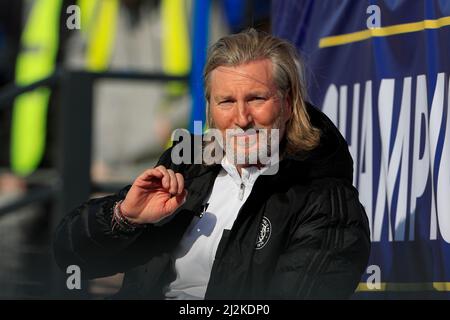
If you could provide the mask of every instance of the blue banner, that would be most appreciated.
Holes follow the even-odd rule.
[[[359,285],[355,298],[393,298],[397,297],[450,298],[450,118],[449,114],[450,36],[450,0],[386,0],[372,1],[350,0],[273,0],[272,33],[293,42],[302,56],[308,84],[309,99],[329,116],[347,140],[354,160],[354,184],[358,189],[370,222],[372,250],[368,268]]]

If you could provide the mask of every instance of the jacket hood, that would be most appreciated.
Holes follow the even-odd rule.
[[[345,179],[351,183],[353,180],[353,161],[349,151],[347,143],[339,131],[330,119],[320,110],[308,103],[307,102],[306,107],[312,125],[321,130],[320,145],[308,153],[306,157],[300,154],[288,155],[284,158],[302,162],[302,175],[307,178],[312,179],[318,179],[328,177],[341,178]]]

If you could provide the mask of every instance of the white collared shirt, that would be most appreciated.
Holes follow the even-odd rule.
[[[202,218],[195,216],[181,240],[174,254],[173,259],[176,279],[167,286],[164,292],[166,299],[204,299],[218,245],[225,229],[231,229],[240,209],[250,194],[254,184],[259,176],[270,167],[259,168],[255,166],[243,168],[240,175],[236,167],[225,158],[221,162],[222,168],[216,179],[211,193],[207,201],[208,206]]]

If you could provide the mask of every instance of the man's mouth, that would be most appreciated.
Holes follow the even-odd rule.
[[[250,137],[255,135],[258,134],[261,129],[256,129],[252,128],[245,131],[239,130],[233,130],[237,132],[233,132],[232,136],[239,137]]]

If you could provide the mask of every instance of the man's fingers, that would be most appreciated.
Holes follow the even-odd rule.
[[[166,203],[166,208],[171,214],[174,211],[185,202],[187,195],[187,190],[183,190],[180,194],[176,196],[169,199]]]
[[[158,178],[162,178],[163,175],[162,172],[159,171],[154,168],[150,169],[148,169],[143,172],[138,178],[139,179],[145,180],[149,180],[155,177]]]
[[[187,189],[183,189],[181,193],[177,196],[175,197],[177,202],[181,205],[182,204],[186,201],[188,192]]]
[[[162,181],[162,185],[164,189],[169,189],[170,187],[170,181],[171,179],[168,170],[163,166],[159,166],[154,169],[159,171],[163,174]]]
[[[166,170],[168,171],[170,178],[170,184],[169,191],[172,196],[173,194],[173,196],[178,194],[178,182],[174,171],[170,169]]]
[[[153,178],[161,179],[161,186],[169,192],[172,196],[179,195],[183,192],[184,188],[184,178],[180,173],[176,173],[172,170],[168,169],[161,165],[154,168],[147,170],[138,178],[145,181],[149,181]]]
[[[177,173],[177,175],[172,169],[168,169],[163,166],[159,166],[155,168],[157,170],[163,174],[162,183],[163,188],[167,190],[172,196],[180,194],[184,188],[184,180],[181,174]],[[181,181],[181,187],[179,184]]]
[[[163,176],[163,173],[157,170],[153,169],[149,169],[145,171],[137,178],[136,179],[134,183],[135,184],[140,187],[145,188],[149,187],[153,187],[156,185],[154,184],[159,185],[161,184],[161,180]]]
[[[178,183],[178,190],[177,194],[181,194],[183,192],[184,188],[184,178],[180,173],[176,173],[175,175]]]

